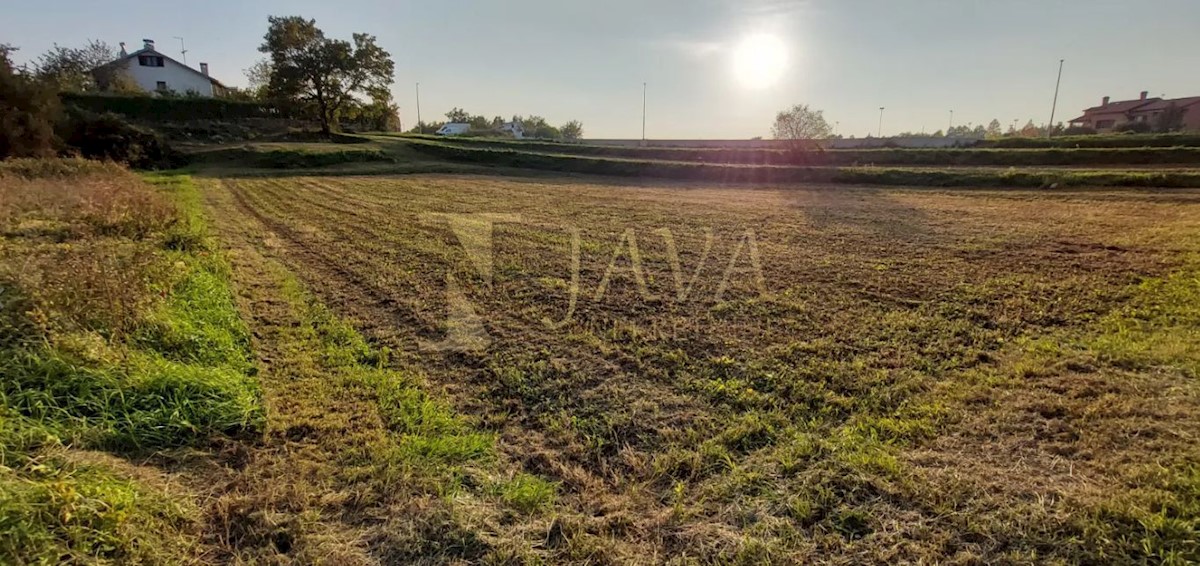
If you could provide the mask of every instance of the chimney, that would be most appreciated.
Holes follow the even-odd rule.
[[[200,69],[203,75],[205,76],[209,76],[209,68],[208,63],[202,62],[198,65],[200,65]]]
[[[1148,95],[1148,91],[1141,91],[1140,96],[1140,100],[1142,100],[1143,101],[1147,99]]]
[[[154,50],[155,46],[155,43],[153,39],[143,39],[144,45],[144,49],[149,50]]]
[[[1100,106],[1106,106],[1109,104],[1110,98],[1109,96],[1105,96],[1102,100],[1102,105]]]

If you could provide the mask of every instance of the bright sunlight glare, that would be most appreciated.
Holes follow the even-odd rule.
[[[764,34],[756,34],[744,38],[735,48],[733,54],[733,69],[738,82],[746,87],[758,89],[768,87],[776,83],[783,73],[787,64],[787,48],[783,41],[774,35]]]

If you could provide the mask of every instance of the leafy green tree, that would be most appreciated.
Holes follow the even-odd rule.
[[[35,63],[37,79],[54,85],[60,91],[78,92],[108,90],[128,90],[132,80],[120,66],[105,66],[117,59],[118,54],[109,44],[98,40],[89,40],[82,48],[68,48],[56,44],[48,51],[40,56]]]
[[[324,32],[316,27],[315,21],[296,16],[279,17],[270,16],[268,31],[259,50],[269,55],[271,68],[268,90],[272,97],[312,104],[319,116],[322,132],[328,134],[338,126],[339,113],[357,95],[365,95],[373,99],[384,98],[394,77],[394,64],[389,53],[377,45],[375,36],[363,33],[354,33],[352,42],[326,38]]]
[[[244,74],[248,81],[248,87],[244,90],[250,97],[262,100],[269,100],[269,87],[273,68],[269,59],[261,59],[255,63],[249,68],[244,70]]]
[[[832,129],[823,116],[823,111],[810,109],[808,105],[798,104],[777,114],[772,130],[772,134],[775,139],[788,140],[826,139],[831,135]]]
[[[17,49],[6,44],[0,44],[0,159],[11,157],[45,157],[54,155],[58,143],[54,129],[60,115],[61,109],[55,86],[51,83],[39,80],[27,73],[18,72],[11,60],[11,53]]]
[[[449,111],[445,115],[450,123],[468,123],[471,121],[471,117],[470,113],[460,108],[456,107]]]
[[[569,140],[576,140],[582,138],[583,134],[583,124],[577,120],[572,120],[560,126],[559,132],[562,139]]]
[[[535,115],[524,117],[518,115],[513,117],[513,121],[522,123],[524,128],[525,135],[528,137],[554,139],[560,137],[560,133],[558,129],[550,125],[543,117]]]

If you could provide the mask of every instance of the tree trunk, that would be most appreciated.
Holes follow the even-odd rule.
[[[331,133],[328,108],[328,104],[322,92],[319,89],[316,93],[316,100],[321,123],[321,131],[322,135],[328,137]]]

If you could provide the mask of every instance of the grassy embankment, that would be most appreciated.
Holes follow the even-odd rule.
[[[937,167],[850,167],[754,165],[587,156],[573,154],[579,146],[555,144],[559,153],[539,153],[522,149],[522,143],[513,143],[503,147],[476,147],[471,143],[445,143],[418,139],[406,141],[416,150],[449,160],[561,172],[619,176],[650,177],[719,182],[774,183],[799,182],[888,185],[988,187],[1026,187],[1039,188],[1081,186],[1160,187],[1173,188],[1200,187],[1200,173],[1194,170],[1046,169],[1012,168],[1000,169]],[[952,161],[967,153],[992,157],[1012,155],[1014,150],[873,150],[893,155],[921,155],[931,151],[934,158],[921,158],[922,161]],[[1112,150],[1115,161],[1120,159],[1116,152],[1136,150]],[[713,150],[682,150],[694,153]]]
[[[1077,148],[1067,145],[1048,147],[1008,148],[1001,146],[990,148],[911,149],[903,148],[868,149],[795,149],[626,147],[553,142],[454,137],[404,136],[404,139],[438,142],[479,149],[488,148],[550,154],[617,158],[638,161],[668,161],[744,165],[851,167],[865,166],[940,167],[1029,167],[1040,166],[1101,167],[1192,166],[1200,163],[1200,138],[1179,138],[1176,146],[1087,147]]]

